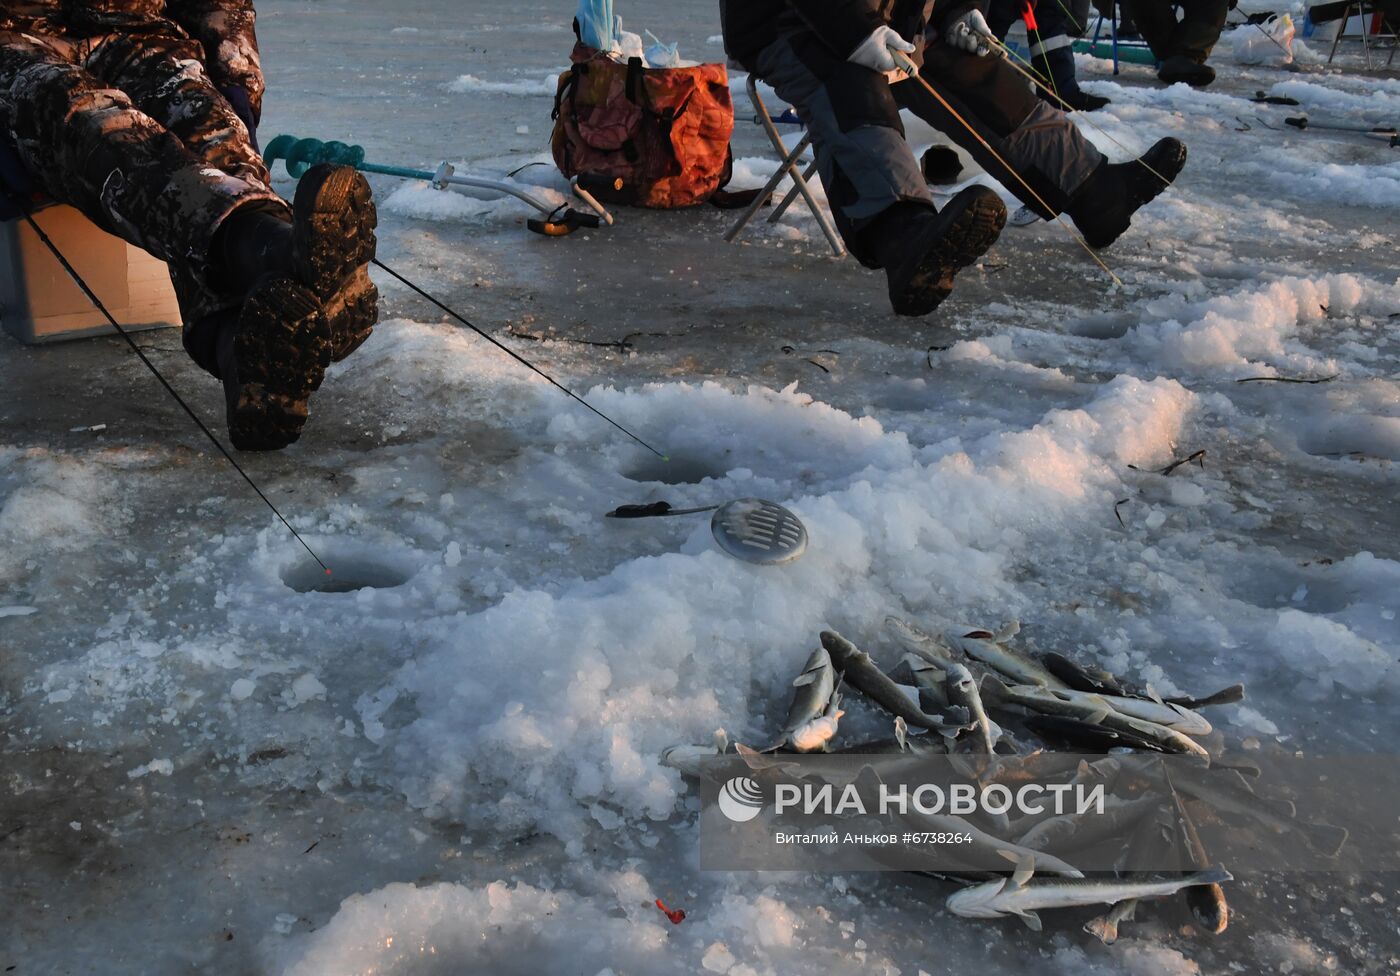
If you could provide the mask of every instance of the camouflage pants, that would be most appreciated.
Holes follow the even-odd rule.
[[[251,144],[244,124],[211,82],[203,64],[204,49],[173,23],[139,31],[80,39],[0,30],[0,125],[12,135],[23,160],[48,195],[80,210],[97,225],[168,262],[186,325],[217,310],[233,307],[241,296],[223,293],[210,276],[208,253],[213,233],[233,210],[250,205],[286,211],[286,204],[270,188],[267,168]]]

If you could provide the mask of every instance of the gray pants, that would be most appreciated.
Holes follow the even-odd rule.
[[[854,257],[870,267],[878,266],[871,243],[860,233],[877,216],[900,200],[934,206],[919,165],[905,138],[898,110],[906,107],[970,153],[1003,186],[1047,219],[1060,212],[1104,158],[1063,114],[1039,99],[1022,78],[995,56],[979,58],[934,42],[924,48],[922,75],[968,125],[958,121],[914,79],[891,85],[882,74],[837,58],[809,31],[798,29],[786,33],[759,54],[754,73],[774,88],[781,99],[795,106],[811,132],[818,168],[839,231]],[[1033,195],[996,157],[1000,156],[1035,191]],[[971,126],[994,151],[989,153],[967,127]]]

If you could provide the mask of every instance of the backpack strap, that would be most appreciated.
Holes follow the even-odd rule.
[[[641,107],[646,108],[642,103],[643,89],[641,81],[643,66],[642,59],[635,57],[628,58],[624,92],[625,96],[628,100]]]

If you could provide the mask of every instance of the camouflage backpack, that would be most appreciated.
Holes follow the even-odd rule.
[[[572,68],[560,76],[554,103],[553,157],[565,177],[579,176],[581,184],[607,201],[656,208],[688,207],[712,199],[727,181],[732,167],[729,146],[734,118],[726,67],[718,63],[676,68],[646,68],[637,57],[622,63],[579,41],[571,54]]]

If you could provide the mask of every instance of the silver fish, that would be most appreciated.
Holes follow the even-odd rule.
[[[1235,703],[1245,699],[1245,687],[1241,684],[1235,684],[1203,697],[1180,696],[1158,699],[1149,686],[1146,692],[1140,692],[1105,669],[1085,667],[1066,657],[1054,652],[1048,652],[1040,655],[1040,660],[1052,674],[1066,682],[1073,690],[1109,695],[1156,700],[1194,710],[1205,707]]]
[[[1015,915],[1034,931],[1040,931],[1042,924],[1037,912],[1042,909],[1106,904],[1115,905],[1125,900],[1164,897],[1191,886],[1219,883],[1233,879],[1224,869],[1212,869],[1173,879],[1157,881],[1058,878],[1054,879],[1033,878],[1034,864],[1028,859],[1022,859],[1012,877],[965,888],[949,896],[945,905],[953,914],[971,918],[992,918]]]
[[[984,678],[981,689],[987,701],[1008,702],[1024,709],[1076,720],[1145,739],[1169,752],[1193,755],[1209,762],[1209,752],[1187,736],[1171,728],[1116,712],[1105,696],[1027,685],[1008,686],[991,674]]]
[[[950,709],[943,715],[926,714],[875,664],[872,658],[843,637],[831,631],[823,631],[820,636],[823,647],[830,653],[832,662],[844,675],[846,681],[873,701],[910,725],[954,735],[969,724],[970,716],[966,709]]]
[[[711,769],[707,761],[720,757],[720,752],[712,746],[695,744],[681,744],[667,748],[661,753],[660,760],[662,764],[678,770],[682,775],[693,778],[711,778]]]
[[[839,696],[836,690],[838,681],[837,672],[826,649],[818,646],[809,657],[802,671],[792,684],[796,689],[781,731],[781,737],[769,750],[791,745],[797,752],[807,752],[822,748],[835,735],[837,722],[843,713],[839,711]]]
[[[1143,698],[1095,693],[1066,689],[1056,691],[1058,696],[1067,700],[1090,700],[1107,704],[1114,711],[1125,716],[1157,724],[1187,735],[1204,736],[1212,731],[1211,723],[1202,716],[1182,706],[1168,703],[1158,698]]]
[[[1149,818],[1142,822],[1124,853],[1125,863],[1138,865],[1179,863],[1184,853],[1191,869],[1199,871],[1211,866],[1180,796],[1173,792],[1169,806],[1159,806]],[[1222,886],[1217,882],[1186,888],[1185,898],[1193,913],[1206,931],[1216,934],[1223,932],[1228,922],[1228,908]],[[1084,930],[1110,945],[1117,941],[1119,924],[1134,917],[1138,900],[1129,899],[1116,905],[1106,914],[1092,919],[1083,926]],[[1140,880],[1155,877],[1152,873],[1134,872],[1129,876]]]
[[[939,667],[956,659],[956,652],[943,638],[929,634],[899,617],[889,616],[885,621],[886,627],[905,650]]]
[[[1104,915],[1093,918],[1084,924],[1083,931],[1093,935],[1106,945],[1112,945],[1117,941],[1120,923],[1134,919],[1139,902],[1138,898],[1130,898],[1116,904]],[[1219,888],[1218,884],[1212,886]]]
[[[1061,814],[1041,820],[1019,837],[1018,842],[1023,846],[1036,850],[1056,849],[1061,851],[1089,846],[1111,836],[1120,836],[1141,818],[1162,805],[1161,797],[1149,796],[1140,799],[1106,803],[1103,813],[1095,812],[1080,814]]]
[[[1230,912],[1223,890],[1219,883],[1187,889],[1186,900],[1192,914],[1205,932],[1214,935],[1222,934],[1228,926]],[[1208,865],[1209,860],[1198,832],[1180,795],[1173,791],[1178,828],[1192,859],[1193,867],[1200,868]],[[1167,779],[1171,782],[1169,773]]]
[[[798,727],[789,734],[788,738],[794,750],[800,753],[808,753],[820,750],[829,752],[829,743],[835,738],[840,718],[846,713],[840,708],[841,696],[837,690],[833,691],[827,706],[820,716]]]
[[[983,704],[976,682],[966,666],[950,661],[945,667],[945,692],[949,705],[965,707],[971,716],[975,730],[975,751],[989,754],[994,753],[996,738],[993,733],[993,727]]]
[[[1295,833],[1302,837],[1313,849],[1327,856],[1336,856],[1348,840],[1349,832],[1341,826],[1307,823],[1296,819],[1296,808],[1290,801],[1269,799],[1256,794],[1239,774],[1232,770],[1198,777],[1187,775],[1187,771],[1179,769],[1171,780],[1173,786],[1181,792],[1203,801],[1213,809],[1252,819],[1278,833]]]
[[[980,854],[985,859],[1005,858],[1019,863],[1025,860],[1033,869],[1070,878],[1083,878],[1083,873],[1065,860],[1046,853],[1029,849],[991,834],[962,817],[948,814],[927,814],[910,807],[906,813],[892,812],[892,817],[916,831],[954,833],[970,837],[970,844],[958,844],[955,854],[963,852]],[[879,785],[884,778],[872,768],[866,767],[855,780],[859,788],[872,797],[867,807],[873,809]]]
[[[913,653],[905,655],[900,668],[908,677],[911,684],[918,689],[922,707],[933,707],[940,711],[950,705],[946,692],[946,672],[943,668],[953,662],[946,662],[942,667],[936,666]],[[933,704],[929,706],[924,704],[926,699]]]
[[[1009,647],[1006,642],[1019,631],[1019,623],[1007,625],[994,633],[982,630],[975,630],[962,634],[950,634],[950,639],[967,656],[990,667],[1018,683],[1058,689],[1069,689],[1068,685],[1033,658]]]
[[[1178,705],[1193,710],[1211,706],[1237,703],[1245,699],[1245,686],[1241,684],[1234,684],[1207,696],[1196,698],[1185,696],[1164,698],[1167,704]]]

